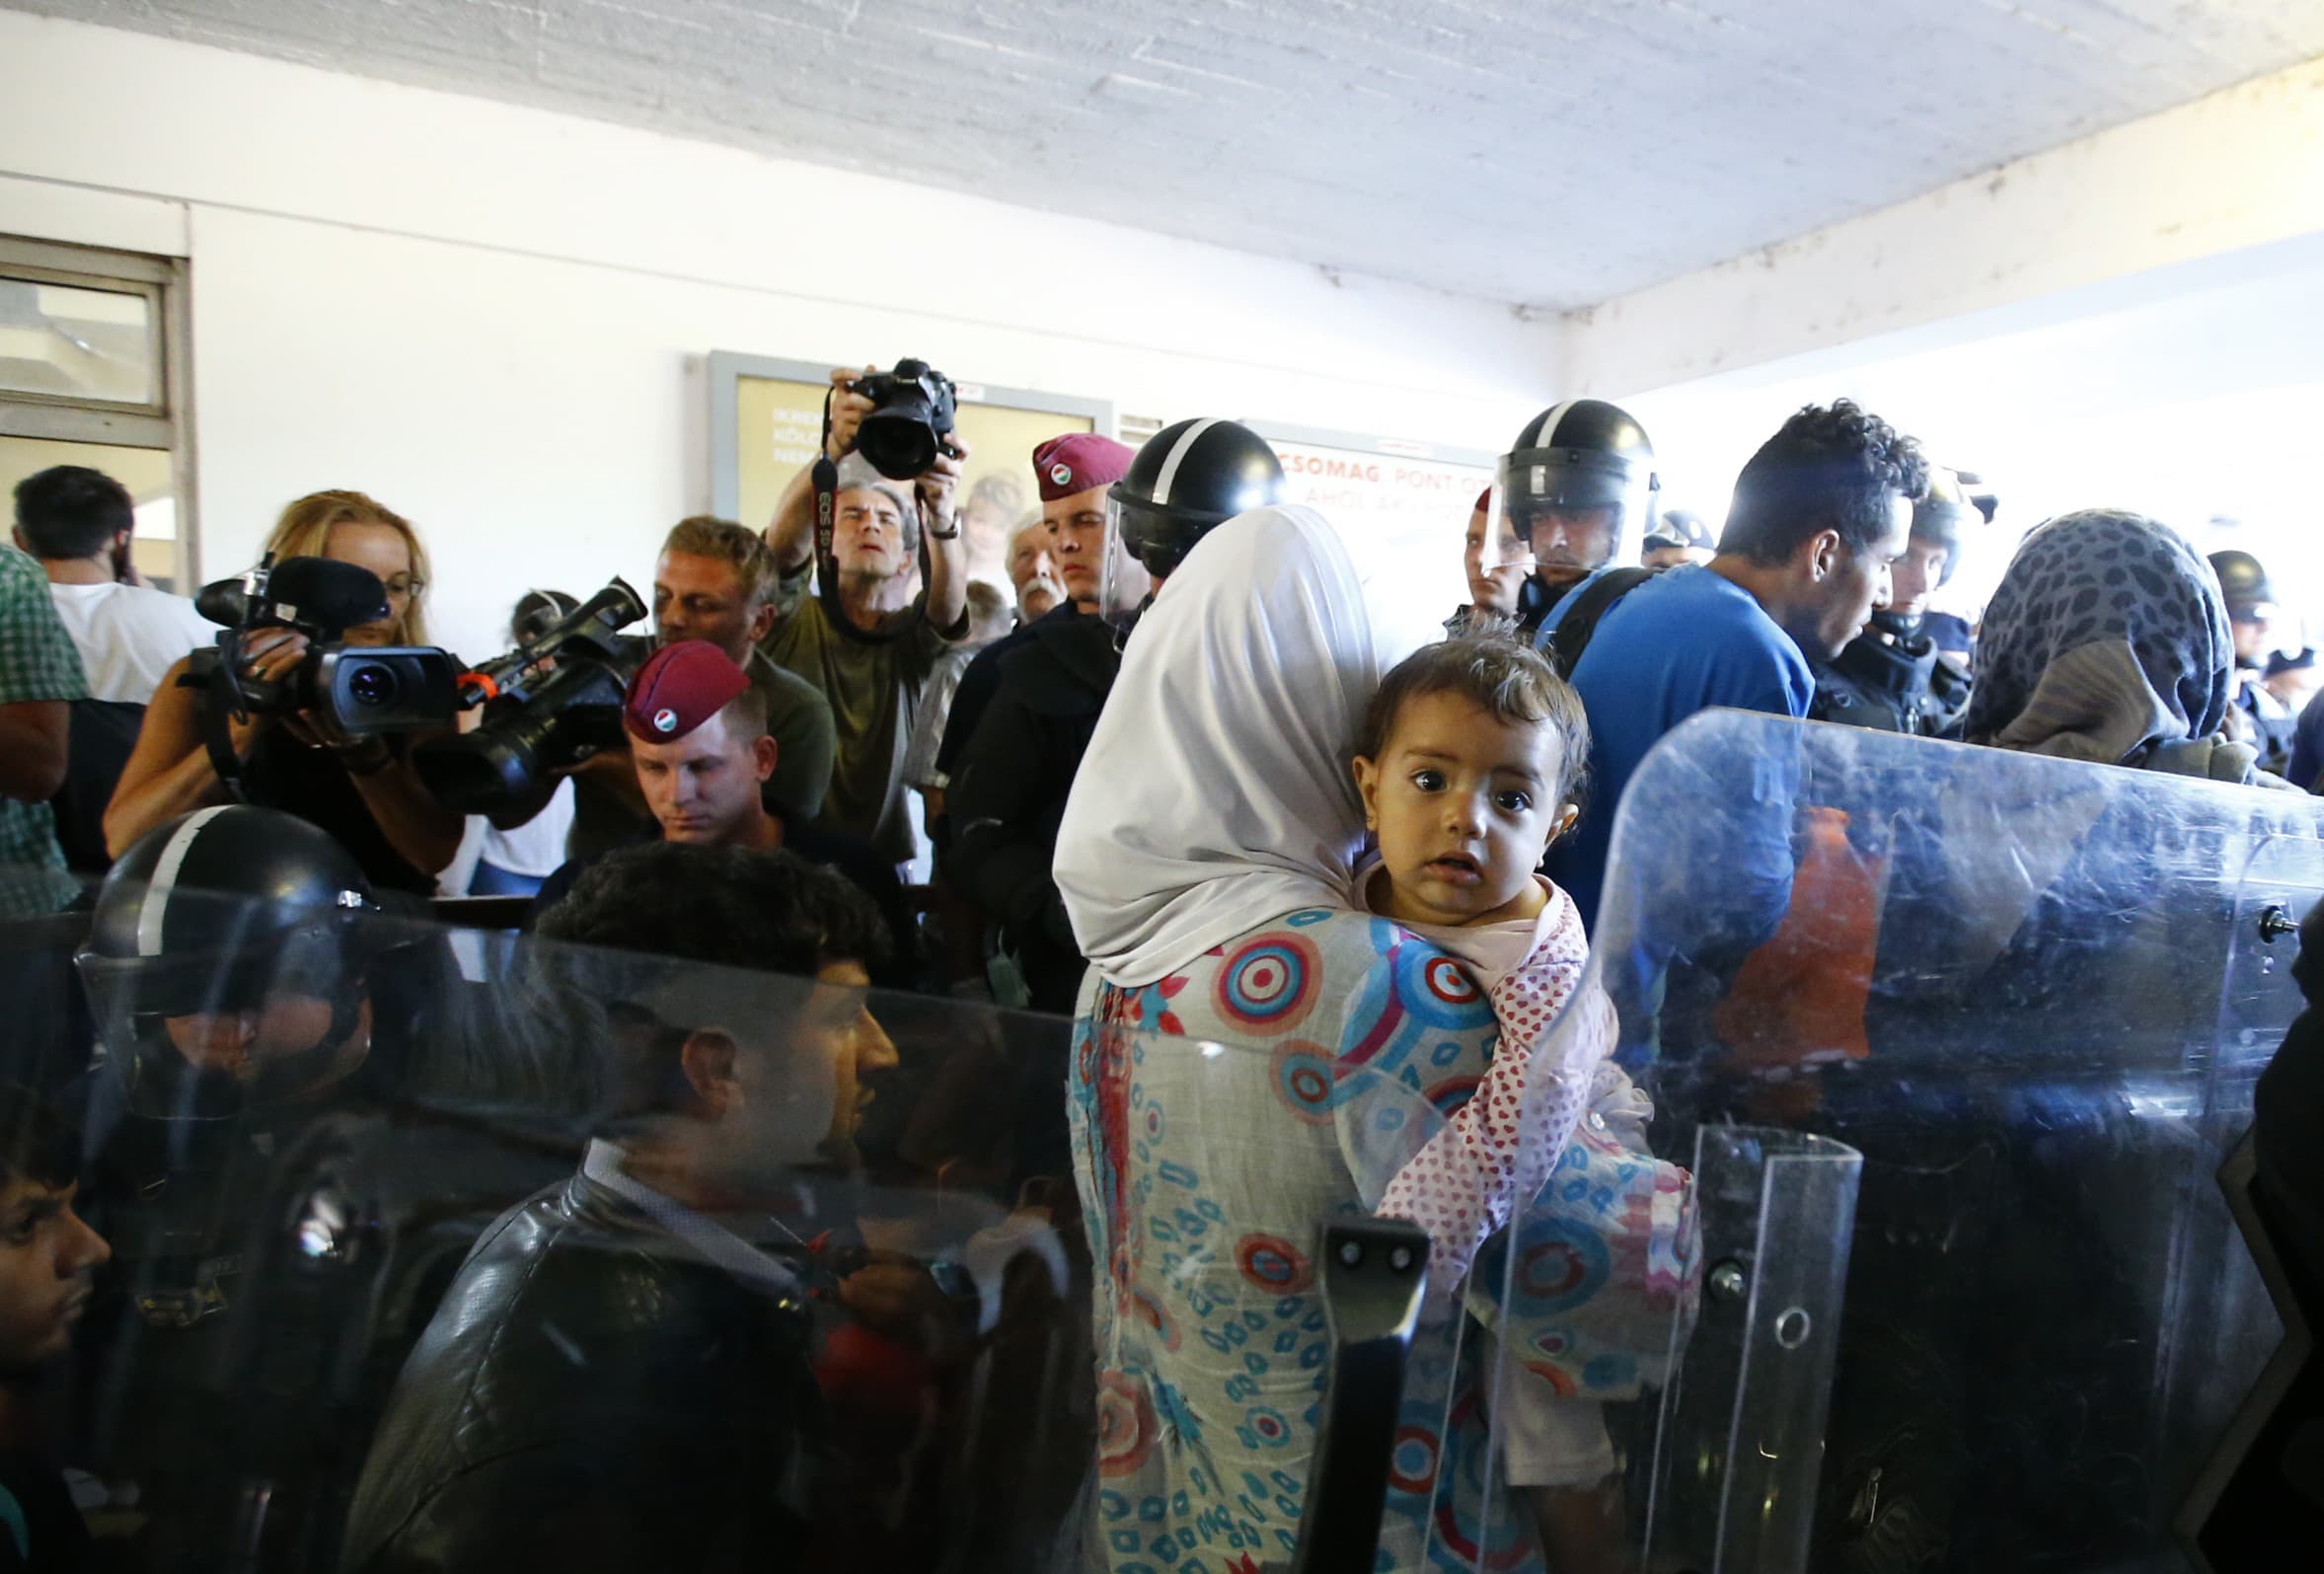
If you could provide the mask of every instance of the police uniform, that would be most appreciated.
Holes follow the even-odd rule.
[[[1814,719],[1928,737],[1949,736],[1966,713],[1972,679],[1923,632],[1890,637],[1875,627],[1862,634],[1831,660],[1812,659],[1816,688],[1809,714]]]

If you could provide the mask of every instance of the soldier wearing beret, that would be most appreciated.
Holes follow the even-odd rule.
[[[908,984],[911,920],[894,867],[864,842],[818,824],[794,822],[767,802],[762,788],[779,768],[781,749],[769,734],[765,692],[715,645],[702,639],[663,645],[642,664],[628,691],[622,715],[638,787],[652,818],[653,833],[632,839],[733,848],[785,849],[808,862],[833,868],[869,895],[887,925],[892,950],[877,981],[885,988]],[[561,900],[595,857],[572,860],[545,880],[532,910],[537,918]]]

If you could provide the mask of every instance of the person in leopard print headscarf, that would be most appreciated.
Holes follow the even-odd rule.
[[[2235,655],[2219,585],[2205,562],[2182,537],[2151,518],[2119,509],[2088,509],[2058,516],[2026,536],[1986,613],[1980,643],[1980,675],[1965,721],[1966,740],[2009,749],[2244,783],[2257,782],[2254,750],[2223,735]]]

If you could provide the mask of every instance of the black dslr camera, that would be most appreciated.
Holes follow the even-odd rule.
[[[460,677],[458,708],[485,707],[480,726],[464,734],[424,740],[413,749],[413,763],[423,785],[444,806],[460,813],[484,813],[530,797],[548,774],[577,765],[600,749],[622,743],[621,711],[625,693],[647,649],[642,641],[623,637],[618,631],[645,616],[646,608],[634,589],[618,576],[598,593],[517,648]]]
[[[337,738],[440,725],[457,710],[459,663],[447,652],[433,647],[350,646],[341,642],[348,628],[385,619],[391,610],[380,578],[360,566],[323,558],[299,557],[276,562],[270,553],[250,574],[205,585],[196,598],[196,607],[209,621],[226,626],[215,648],[196,652],[187,682],[204,689],[235,715],[286,716],[306,712],[327,736]],[[246,669],[243,648],[250,635],[264,628],[285,628],[306,636],[310,646],[296,665],[261,680]]]
[[[850,391],[872,400],[876,408],[862,418],[855,446],[868,464],[889,480],[912,482],[931,467],[955,424],[956,393],[953,382],[921,360],[906,358],[889,371],[849,384]]]

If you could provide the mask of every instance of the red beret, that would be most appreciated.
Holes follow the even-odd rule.
[[[704,640],[685,640],[654,650],[639,668],[629,689],[623,711],[624,727],[637,740],[664,743],[686,736],[715,714],[750,686],[749,674],[715,645]]]
[[[1092,433],[1072,433],[1046,440],[1033,450],[1032,459],[1042,501],[1052,501],[1099,487],[1110,486],[1124,477],[1137,450],[1115,440]]]
[[[1492,497],[1492,487],[1488,486],[1480,491],[1475,502],[1472,512],[1484,512],[1489,511]]]

